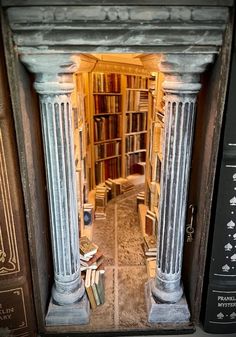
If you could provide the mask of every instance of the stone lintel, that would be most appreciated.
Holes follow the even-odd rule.
[[[88,324],[89,322],[90,307],[88,299],[86,293],[81,300],[75,303],[67,305],[60,306],[55,304],[52,299],[50,301],[47,314],[46,317],[46,325],[48,326],[65,325],[79,325]]]
[[[141,53],[146,55],[155,53],[158,54],[160,53],[165,54],[173,53],[172,54],[178,53],[205,54],[218,54],[220,47],[211,45],[205,46],[194,45],[188,46],[182,45],[172,45],[165,46],[161,45],[146,45],[124,46],[106,46],[72,45],[62,46],[56,45],[58,46],[18,46],[17,51],[18,49],[19,54],[41,54],[43,53],[48,55],[52,53],[55,54],[63,54],[68,52],[72,54],[89,53],[112,53]],[[150,69],[150,71],[157,71],[154,69]]]
[[[90,21],[120,23],[129,21],[133,22],[137,21],[142,23],[154,21],[159,22],[207,22],[227,22],[229,15],[229,11],[227,7],[215,7],[185,6],[149,6],[145,5],[139,6],[93,6],[89,5],[77,6],[62,6],[40,6],[12,7],[7,9],[7,11],[11,27],[16,24],[45,23],[52,23],[54,26],[58,23],[84,22],[86,26]],[[31,28],[28,24],[26,28],[27,29]]]
[[[147,46],[152,47],[151,52],[156,51],[157,47],[164,48],[173,47],[182,48],[183,52],[191,50],[195,47],[200,47],[203,51],[218,47],[217,52],[222,44],[224,31],[229,17],[229,9],[225,7],[172,6],[98,6],[41,6],[11,7],[6,10],[16,46],[26,48],[31,46],[40,49],[54,46],[57,48],[71,46],[77,47],[86,52],[143,52]]]
[[[181,299],[176,303],[171,304],[169,303],[163,303],[157,302],[154,298],[152,294],[151,287],[152,287],[153,279],[150,279],[145,285],[145,293],[147,309],[148,317],[148,321],[151,323],[176,323],[174,324],[183,323],[188,323],[190,320],[190,314],[185,296],[183,295]]]
[[[95,23],[87,28],[84,24],[80,27],[68,29],[60,28],[43,30],[41,27],[27,31],[21,30],[13,30],[13,37],[16,45],[20,47],[27,47],[31,46],[41,48],[47,46],[88,46],[93,47],[93,50],[102,53],[103,47],[124,48],[134,48],[138,45],[146,47],[147,46],[160,46],[164,47],[169,46],[185,46],[186,49],[195,46],[206,46],[206,48],[218,46],[219,48],[222,44],[224,27],[215,29],[199,27],[199,25],[187,27],[184,24],[174,29],[169,28],[167,24],[164,28],[159,28],[152,24],[147,28],[140,24],[133,28],[128,22],[123,28],[121,24],[110,26],[101,23],[102,27]]]
[[[48,5],[48,0],[2,0],[1,4],[4,7],[13,7],[11,6],[25,7],[26,5],[31,6],[37,6]],[[173,5],[184,6],[196,5],[196,0],[146,0],[145,5],[157,5],[158,1],[158,5],[173,6]],[[198,0],[197,2],[198,6],[210,7],[211,6],[234,6],[234,0]],[[90,0],[90,5],[100,5],[104,6],[110,5],[112,6],[117,5],[117,0]],[[118,5],[132,6],[143,5],[143,0],[120,0]],[[67,4],[72,6],[75,5],[84,5],[84,0],[67,0]],[[50,0],[51,5],[59,6],[65,4],[65,0]]]

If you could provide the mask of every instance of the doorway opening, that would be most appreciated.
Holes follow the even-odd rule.
[[[89,325],[85,327],[81,326],[81,331],[115,330],[153,329],[153,324],[148,323],[147,310],[145,299],[145,283],[156,275],[156,267],[159,203],[164,124],[164,94],[161,87],[164,77],[163,73],[147,71],[141,62],[142,54],[92,54],[96,59],[95,66],[91,72],[82,72],[74,75],[75,89],[72,95],[75,160],[77,181],[78,209],[80,224],[80,257],[81,269],[92,311]],[[100,272],[105,294],[100,293],[94,282]],[[87,239],[91,244],[91,256],[86,255],[83,250],[83,242],[87,243]]]

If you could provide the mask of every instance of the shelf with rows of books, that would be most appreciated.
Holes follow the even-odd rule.
[[[125,75],[124,78],[125,85],[124,96],[124,133],[125,131],[124,140],[124,171],[126,176],[139,172],[140,168],[139,164],[145,163],[146,159],[147,131],[147,126],[149,111],[149,77],[142,75]]]
[[[75,160],[77,187],[77,199],[80,235],[81,236],[87,235],[85,236],[91,237],[92,233],[92,225],[94,217],[94,208],[92,204],[88,202],[88,194],[92,187],[91,172],[93,171],[92,166],[91,150],[93,146],[91,142],[91,120],[88,111],[90,111],[89,86],[89,82],[88,73],[77,73],[74,77],[75,90],[72,94],[72,101],[73,119],[72,121],[74,132]]]
[[[155,73],[155,81],[152,82],[156,84],[155,85],[150,92],[151,96],[150,104],[151,106],[151,113],[149,117],[148,124],[148,154],[146,160],[146,175],[145,202],[147,209],[147,213],[145,226],[146,230],[145,229],[146,234],[152,235],[156,235],[158,223],[158,208],[161,186],[160,187],[161,173],[162,153],[162,149],[164,129],[164,115],[163,98],[163,94],[160,88],[163,80],[163,75],[159,73]],[[150,226],[150,218],[153,222],[153,226]]]
[[[121,124],[122,126],[122,104],[121,81],[121,74],[115,73],[99,73],[93,72],[90,76],[91,85],[90,87],[91,91],[92,121],[92,125],[91,129],[92,133],[93,151],[94,172],[93,179],[93,185],[94,187],[109,178],[115,179],[121,176],[121,167],[122,135]]]
[[[88,137],[87,133],[89,129],[86,118],[85,112],[86,108],[86,98],[84,84],[84,74],[76,74],[74,77],[75,90],[72,94],[72,106],[73,116],[72,121],[74,132],[74,142],[75,164],[76,169],[77,191],[77,195],[78,215],[80,223],[80,235],[83,235],[84,229],[84,204],[87,200],[88,190],[87,178],[88,174],[87,169],[88,171],[88,154],[87,147],[90,146],[87,139]]]

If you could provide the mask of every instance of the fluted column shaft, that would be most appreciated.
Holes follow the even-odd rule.
[[[51,219],[51,232],[54,269],[54,276],[55,284],[52,295],[55,300],[60,303],[70,302],[70,297],[73,302],[83,295],[80,278],[79,243],[77,202],[75,173],[73,136],[71,122],[71,107],[70,94],[52,95],[45,95],[40,95],[41,116],[42,124],[47,176],[49,200],[49,204]]]
[[[182,256],[187,200],[187,196],[192,143],[194,128],[195,111],[196,95],[179,95],[166,93],[165,100],[165,112],[166,116],[165,120],[164,145],[161,180],[161,192],[159,208],[160,216],[159,220],[160,228],[158,238],[158,249],[157,272],[156,285],[159,289],[159,293],[163,292],[162,296],[165,301],[172,302],[176,302],[176,297],[180,298],[182,295],[182,288],[180,284],[182,264]]]
[[[52,250],[54,271],[54,285],[52,291],[52,296],[55,302],[61,305],[74,303],[80,299],[84,293],[84,285],[81,280],[80,269],[79,246],[79,236],[77,202],[75,165],[74,160],[74,146],[72,124],[72,119],[71,94],[74,87],[72,75],[77,68],[76,61],[69,55],[23,55],[21,59],[36,76],[34,86],[40,97],[40,107],[46,171],[50,218]]]
[[[189,180],[195,117],[197,95],[201,87],[199,74],[204,71],[207,64],[212,62],[212,55],[169,55],[162,55],[158,60],[158,69],[165,74],[165,79],[162,86],[165,94],[165,114],[162,167],[161,178],[161,189],[159,207],[159,224],[157,242],[157,270],[156,277],[153,283],[152,292],[154,296],[158,301],[168,303],[175,303],[180,300],[183,294],[183,290],[181,282],[182,260],[187,204],[187,199]]]

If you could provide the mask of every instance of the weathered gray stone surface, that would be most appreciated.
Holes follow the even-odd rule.
[[[49,306],[46,318],[46,324],[47,326],[60,325],[73,325],[88,324],[89,322],[89,317],[90,307],[88,299],[86,293],[81,300],[75,303],[61,306],[54,303],[53,304],[52,298],[49,304]]]
[[[145,292],[147,308],[148,316],[148,321],[151,323],[174,323],[178,324],[179,323],[189,322],[190,318],[190,314],[186,300],[184,294],[182,297],[177,303],[171,304],[157,302],[153,297],[151,289],[151,285],[154,280],[152,279],[145,284]]]
[[[188,6],[192,5],[205,6],[233,6],[234,0],[175,0],[145,0],[145,4],[144,4],[143,0],[120,0],[119,5],[159,5],[184,5]],[[2,0],[2,5],[7,7],[12,6],[31,6],[48,5],[48,0]],[[90,0],[89,3],[91,5],[117,5],[117,0]],[[82,0],[66,0],[67,5],[86,5],[86,1]],[[65,0],[50,0],[50,5],[65,5]]]
[[[62,6],[58,7],[54,6],[40,7],[27,7],[9,8],[7,12],[12,27],[19,28],[16,24],[29,23],[54,23],[55,26],[58,23],[70,23],[75,22],[79,25],[79,22],[85,22],[87,26],[90,21],[123,22],[128,20],[142,22],[158,21],[157,23],[165,22],[167,21],[180,22],[185,20],[194,23],[194,21],[206,21],[222,23],[227,21],[228,17],[228,11],[227,7],[197,7],[191,6],[187,7],[181,6],[101,6],[88,6]],[[46,24],[45,27],[47,29]]]
[[[74,149],[72,123],[71,93],[74,87],[73,84],[72,74],[77,70],[78,59],[70,55],[46,55],[22,55],[21,59],[31,72],[32,71],[36,76],[34,86],[40,97],[40,107],[42,126],[42,133],[44,145],[45,165],[47,180],[48,199],[50,219],[50,226],[54,273],[54,284],[52,290],[52,298],[48,313],[48,320],[49,324],[68,324],[69,320],[72,324],[87,322],[89,313],[87,309],[88,305],[84,296],[85,289],[84,283],[81,279],[80,268],[79,245],[78,215],[77,206],[76,183],[74,159]],[[63,305],[67,306],[68,312],[76,312],[71,317],[67,315]],[[76,310],[81,313],[81,318],[78,317]],[[59,305],[53,304],[52,300]],[[81,298],[81,304],[78,302]]]
[[[165,117],[163,145],[164,143],[160,188],[159,213],[157,243],[158,250],[157,263],[157,274],[151,290],[154,297],[159,301],[163,303],[176,303],[181,299],[183,292],[181,281],[184,235],[187,204],[187,197],[190,169],[190,165],[192,154],[192,146],[195,118],[195,111],[197,95],[201,87],[200,78],[200,74],[205,70],[207,65],[213,61],[213,56],[202,54],[194,55],[188,54],[184,55],[178,54],[168,54],[164,55],[155,55],[142,58],[144,64],[149,65],[153,69],[156,62],[156,69],[164,73],[165,77],[162,87],[165,94],[164,98],[165,102]]]
[[[69,46],[82,52],[91,51],[96,52],[141,51],[145,48],[157,52],[159,47],[174,51],[173,46],[180,48],[182,52],[194,51],[198,52],[202,45],[206,47],[206,52],[217,52],[217,48],[222,44],[222,38],[229,15],[228,7],[204,7],[190,6],[186,7],[180,6],[85,6],[55,6],[11,7],[7,9],[7,13],[15,42],[20,52],[30,50],[34,52],[45,50],[49,47],[57,49],[63,46]]]

